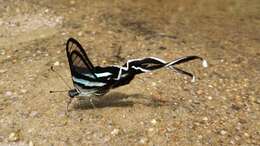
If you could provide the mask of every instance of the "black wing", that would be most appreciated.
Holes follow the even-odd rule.
[[[86,53],[83,48],[78,41],[72,38],[69,38],[66,45],[66,51],[69,64],[72,76],[76,76],[83,73],[85,74],[89,74],[93,75],[93,77],[97,78],[95,74],[93,72],[94,67],[88,58],[88,57]]]

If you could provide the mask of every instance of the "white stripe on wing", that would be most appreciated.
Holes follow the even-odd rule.
[[[101,87],[105,85],[106,85],[106,83],[98,82],[90,81],[82,79],[79,79],[75,77],[72,77],[73,81],[84,85],[87,87],[93,87],[94,86]]]
[[[102,77],[107,77],[113,74],[109,72],[105,72],[103,73],[95,73],[96,77],[99,77],[97,78]],[[85,75],[83,76],[89,77],[93,79],[95,79],[95,77],[91,74],[86,73],[82,75]]]

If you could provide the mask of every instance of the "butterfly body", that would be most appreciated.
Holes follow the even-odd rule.
[[[69,91],[69,95],[70,97],[81,96],[93,96],[91,95],[99,96],[103,95],[109,91],[111,89],[128,84],[130,83],[133,78],[134,78],[135,74],[134,72],[129,72],[123,71],[119,80],[117,79],[117,75],[121,68],[113,66],[107,67],[102,67],[96,66],[92,71],[92,73],[83,73],[75,74],[72,78],[73,83],[75,88]]]

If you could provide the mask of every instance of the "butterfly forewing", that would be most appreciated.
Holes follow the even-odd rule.
[[[94,67],[88,58],[88,57],[85,52],[83,48],[79,43],[79,42],[72,38],[70,38],[67,42],[66,48],[67,56],[69,64],[71,71],[72,76],[75,76],[79,74],[90,74],[94,76],[96,79],[96,75],[92,72]]]

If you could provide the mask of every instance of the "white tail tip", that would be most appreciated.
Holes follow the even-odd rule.
[[[204,61],[202,63],[203,67],[207,68],[208,66],[208,64],[206,60],[202,60]]]
[[[196,81],[196,77],[194,76],[193,75],[191,82],[195,82]]]

